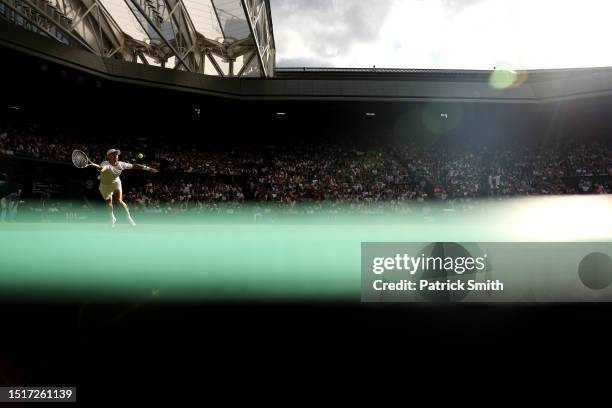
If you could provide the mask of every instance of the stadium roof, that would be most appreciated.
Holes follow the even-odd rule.
[[[86,72],[111,81],[128,82],[238,99],[393,101],[446,101],[539,103],[570,98],[612,95],[612,68],[591,68],[517,71],[509,70],[464,70],[369,68],[275,68],[275,44],[268,0],[0,0],[0,45],[30,55]],[[236,80],[221,80],[220,76],[232,77]],[[152,65],[175,69],[160,70]]]
[[[25,28],[68,44],[83,48],[99,56],[213,75],[226,76],[268,77],[273,75],[275,66],[275,46],[269,0],[0,0],[0,17]]]
[[[273,78],[235,78],[229,79],[189,72],[165,69],[98,56],[86,50],[68,46],[25,30],[16,29],[14,25],[0,20],[0,52],[10,63],[3,66],[9,77],[28,69],[35,76],[46,72],[52,78],[54,72],[63,78],[70,77],[83,83],[96,83],[100,86],[113,88],[116,83],[127,83],[209,96],[238,100],[253,100],[286,101],[291,100],[377,102],[480,102],[542,104],[575,98],[608,97],[612,94],[612,68],[591,68],[515,71],[499,70],[415,70],[381,69],[277,68]],[[25,86],[22,80],[18,86]]]

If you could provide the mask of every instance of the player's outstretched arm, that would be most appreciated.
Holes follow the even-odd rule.
[[[156,173],[158,172],[158,170],[150,166],[143,165],[134,163],[132,165],[134,169],[142,170],[151,172]]]

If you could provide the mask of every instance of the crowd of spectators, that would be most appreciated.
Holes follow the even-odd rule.
[[[606,144],[599,142],[580,143],[567,141],[535,147],[517,144],[498,146],[447,146],[443,144],[422,148],[408,144],[378,146],[365,148],[327,143],[297,143],[290,146],[245,146],[228,148],[164,142],[140,137],[129,141],[116,138],[112,140],[88,139],[86,135],[72,136],[35,124],[18,127],[0,127],[0,155],[16,156],[69,163],[73,149],[83,149],[98,163],[108,146],[122,149],[122,160],[135,161],[138,153],[144,152],[144,161],[158,167],[166,176],[162,179],[153,177],[144,184],[124,186],[125,197],[134,207],[149,211],[171,211],[175,209],[213,207],[219,203],[239,204],[246,201],[284,205],[307,204],[316,209],[316,202],[346,203],[356,207],[384,202],[394,205],[406,202],[445,201],[491,196],[497,197],[559,194],[612,193],[612,152]]]
[[[466,197],[548,195],[586,193],[610,193],[610,179],[612,179],[612,151],[604,143],[592,141],[586,145],[568,141],[557,146],[531,147],[520,145],[506,146],[499,148],[466,146],[450,149],[440,146],[430,149],[419,149],[412,146],[402,146],[397,150],[399,159],[409,168],[412,177],[422,188],[431,185],[435,197],[444,199]]]
[[[154,212],[181,210],[197,207],[201,209],[203,205],[214,203],[242,203],[245,195],[239,186],[224,183],[217,181],[201,179],[195,181],[182,179],[169,183],[150,180],[143,185],[130,188],[125,195],[125,199],[130,202],[135,210],[144,209]]]
[[[366,152],[339,146],[325,145],[302,145],[289,148],[277,148],[272,152],[269,166],[261,168],[249,179],[249,188],[255,200],[270,202],[295,203],[305,201],[319,201],[324,200],[349,202],[372,202],[410,199],[412,193],[408,186],[410,181],[406,169],[385,149],[372,149]]]

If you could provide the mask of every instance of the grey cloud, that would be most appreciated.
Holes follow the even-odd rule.
[[[333,67],[329,60],[316,58],[307,58],[309,57],[301,58],[284,58],[281,56],[277,58],[276,67]]]
[[[348,55],[355,44],[374,42],[378,39],[380,30],[394,2],[390,0],[367,2],[360,0],[271,0],[271,5],[275,30],[275,34],[288,30],[301,37],[302,42],[315,54],[327,58]],[[284,47],[290,47],[290,44],[283,44],[283,38],[275,38],[280,58]]]

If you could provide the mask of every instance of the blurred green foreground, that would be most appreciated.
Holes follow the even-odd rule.
[[[349,300],[360,301],[360,242],[442,242],[607,241],[612,239],[612,198],[608,196],[572,196],[521,199],[478,203],[474,208],[457,211],[434,207],[409,212],[382,214],[344,214],[341,209],[335,216],[295,214],[276,218],[264,216],[209,218],[205,215],[184,216],[133,214],[139,226],[129,227],[122,213],[114,209],[120,222],[114,229],[107,224],[102,208],[97,222],[35,222],[19,217],[20,222],[0,224],[0,289],[4,297],[47,299],[113,300],[206,300],[210,301],[245,300]]]

